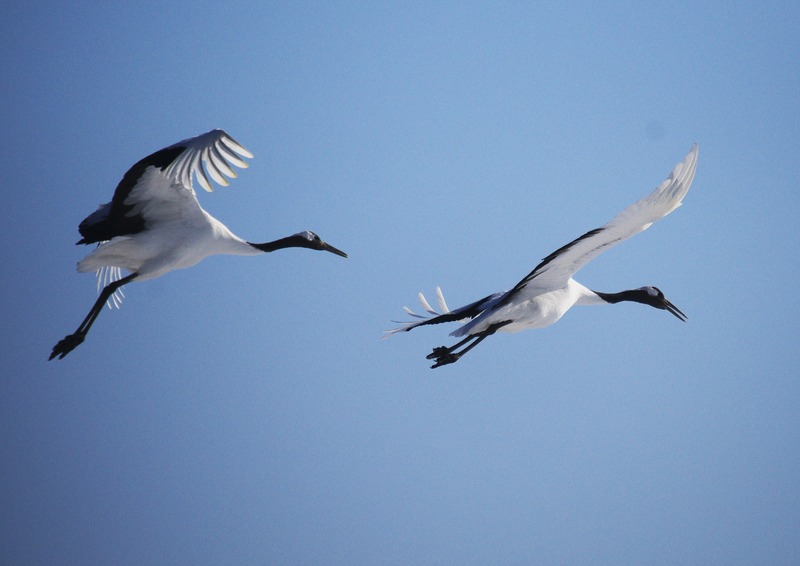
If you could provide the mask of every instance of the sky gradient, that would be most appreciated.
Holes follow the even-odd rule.
[[[799,244],[800,8],[796,2],[669,2],[650,8],[636,2],[502,3],[38,3],[6,2],[0,10],[2,243],[0,359],[0,561],[4,564],[797,564],[800,560]],[[213,257],[191,269],[127,287],[121,311],[103,311],[84,344],[61,361],[46,361],[53,344],[78,325],[96,297],[94,276],[75,273],[75,264],[90,248],[76,247],[78,223],[111,195],[128,166],[157,149],[214,128],[223,128],[256,156],[231,186],[198,195],[202,206],[246,240],[267,241],[310,228],[350,257],[290,249],[261,257]],[[430,297],[440,284],[451,308],[511,287],[549,253],[615,215],[659,184],[697,141],[698,173],[682,207],[650,229],[602,255],[575,277],[590,288],[608,292],[656,284],[689,320],[634,304],[574,308],[553,328],[490,337],[457,364],[430,371],[425,355],[435,346],[453,343],[451,324],[380,339],[422,290]]]

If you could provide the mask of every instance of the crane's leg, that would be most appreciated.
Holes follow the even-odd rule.
[[[86,317],[74,333],[65,337],[54,346],[48,360],[51,360],[57,357],[61,359],[83,342],[89,330],[101,311],[105,303],[118,288],[135,279],[138,273],[134,273],[130,275],[108,284],[102,291]]]
[[[470,350],[476,346],[482,341],[496,332],[504,326],[511,323],[513,321],[503,321],[492,325],[484,331],[478,334],[469,336],[451,347],[436,347],[426,358],[430,360],[435,360],[436,363],[431,367],[432,369],[449,364],[454,363]],[[473,340],[459,352],[454,351]]]

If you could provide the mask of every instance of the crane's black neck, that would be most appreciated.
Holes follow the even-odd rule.
[[[269,253],[281,249],[295,247],[300,247],[311,248],[309,240],[298,234],[286,237],[271,242],[261,243],[256,243],[248,242],[249,245],[263,252]]]
[[[625,301],[629,301],[647,305],[662,310],[666,310],[681,320],[685,322],[687,317],[680,310],[667,300],[663,294],[657,287],[647,286],[638,289],[628,290],[617,293],[610,293],[594,292],[599,298],[607,303],[616,303]]]
[[[607,303],[614,304],[627,301],[645,304],[652,304],[652,297],[646,290],[640,289],[633,289],[615,293],[606,293],[595,291],[596,294]]]

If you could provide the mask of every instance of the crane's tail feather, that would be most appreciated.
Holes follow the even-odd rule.
[[[438,285],[436,289],[437,302],[441,312],[438,312],[432,308],[422,292],[418,293],[418,299],[423,307],[430,315],[437,316],[441,314],[446,314],[450,312],[446,304],[440,287]],[[420,315],[416,315],[406,307],[403,309],[414,316],[420,317]],[[426,316],[421,318],[427,318]]]
[[[442,313],[449,313],[450,311],[445,301],[441,288],[437,285],[436,291],[437,301],[439,306]]]
[[[424,324],[433,324],[433,320],[437,317],[444,315],[451,314],[445,301],[440,287],[437,286],[436,290],[437,302],[441,312],[434,310],[421,291],[418,295],[418,299],[421,305],[428,315],[417,314],[407,306],[403,306],[403,309],[408,315],[421,320],[419,321],[402,321],[392,320],[393,323],[399,324],[402,326],[385,331],[383,338],[387,338],[399,332],[407,331],[417,326]]]
[[[391,321],[401,325],[396,328],[384,331],[384,339],[400,332],[408,331],[419,326],[453,322],[463,323],[476,317],[486,310],[492,308],[506,295],[507,291],[498,292],[456,309],[450,310],[445,300],[440,287],[436,288],[437,302],[441,312],[432,308],[422,293],[419,293],[419,299],[422,306],[430,316],[422,315],[416,313],[407,307],[402,307],[408,315],[421,320],[413,321]]]
[[[424,296],[424,295],[421,291],[418,295],[418,298],[421,304],[425,311],[434,315],[438,314],[432,308]]]
[[[403,309],[407,314],[416,318],[425,319],[429,318],[428,317],[414,313],[413,311],[406,306],[403,306]],[[392,321],[395,322],[400,322],[398,321]]]

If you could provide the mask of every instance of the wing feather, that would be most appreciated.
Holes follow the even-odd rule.
[[[239,168],[244,169],[248,168],[249,164],[240,157],[226,145],[223,143],[215,147],[225,161]],[[252,154],[246,152],[245,156],[252,158]]]
[[[544,258],[540,264],[516,285],[503,301],[506,301],[523,288],[532,291],[556,288],[565,285],[570,278],[585,265],[603,252],[622,241],[644,230],[680,206],[691,185],[696,171],[698,151],[696,142],[683,161],[677,164],[667,178],[651,193],[625,209],[604,226],[588,232]]]
[[[212,182],[222,186],[229,185],[228,178],[235,178],[236,174],[231,165],[246,168],[245,158],[253,158],[252,154],[221,129],[216,129],[192,138],[187,139],[160,150],[142,159],[128,170],[118,185],[110,203],[104,204],[81,222],[79,228],[82,238],[78,243],[87,244],[106,241],[118,236],[134,234],[143,230],[148,223],[168,221],[200,210],[193,187],[193,179],[208,192],[212,191]]]
[[[210,154],[219,171],[229,178],[233,179],[237,177],[237,173],[231,168],[227,162],[226,157],[221,152],[219,146],[210,147]]]
[[[205,171],[210,175],[214,182],[215,182],[221,186],[228,186],[229,182],[222,173],[222,168],[211,147],[204,152],[204,158]],[[208,181],[207,176],[206,179]]]
[[[208,192],[212,191],[212,180],[220,186],[228,186],[229,182],[225,177],[233,178],[237,176],[231,165],[242,168],[247,168],[247,163],[241,158],[253,158],[252,154],[223,130],[217,129],[177,143],[170,147],[180,147],[184,149],[164,171],[165,175],[190,189],[193,185],[193,178]]]
[[[214,130],[220,132],[223,134],[220,139],[221,143],[235,153],[247,158],[251,159],[254,157],[252,153],[245,148],[234,139],[222,130]],[[247,167],[246,163],[243,167]]]

